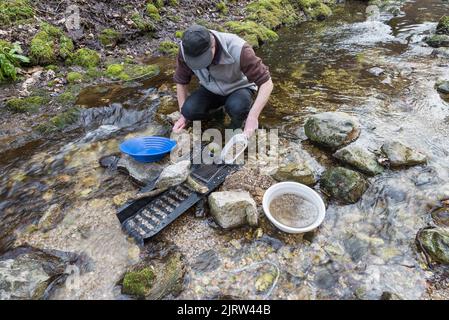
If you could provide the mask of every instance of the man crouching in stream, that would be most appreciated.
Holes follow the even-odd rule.
[[[184,32],[177,60],[177,66],[173,81],[177,84],[177,96],[181,114],[181,118],[176,122],[173,128],[173,132],[179,132],[186,127],[189,121],[210,119],[212,111],[216,110],[222,106],[231,119],[230,129],[242,128],[244,122],[244,132],[249,138],[258,127],[258,117],[265,106],[273,89],[273,85],[268,68],[263,64],[250,45],[237,35],[210,30],[198,25],[193,25]],[[197,75],[201,87],[188,96],[188,86],[193,75]],[[257,96],[253,104],[253,94],[258,91]]]

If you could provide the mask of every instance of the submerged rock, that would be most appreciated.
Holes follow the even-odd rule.
[[[343,145],[345,145],[357,139],[360,133],[360,126],[356,119],[348,114],[341,112],[325,112],[309,117],[307,120],[304,127],[306,136],[312,141],[321,145],[333,148],[337,148]]]
[[[170,187],[183,183],[188,177],[190,173],[190,168],[191,164],[189,160],[184,160],[171,165],[170,165],[163,169],[155,185],[155,188],[160,189],[167,189]]]
[[[423,154],[419,152],[414,150],[410,147],[405,145],[398,141],[392,141],[383,144],[381,148],[385,154],[389,161],[390,165],[394,167],[403,166],[411,166],[421,164],[425,164],[427,161],[427,157]]]
[[[436,224],[441,226],[444,227],[449,227],[449,208],[445,207],[434,210],[431,214],[431,216],[433,220]]]
[[[126,173],[130,175],[131,178],[139,184],[144,185],[157,178],[161,173],[164,167],[162,163],[141,163],[134,160],[128,156],[124,156],[120,158],[117,164],[117,169]]]
[[[377,77],[381,75],[385,72],[385,70],[379,67],[373,67],[367,70],[370,74],[371,74]]]
[[[449,81],[444,81],[439,83],[438,83],[436,87],[437,91],[444,94],[449,94]]]
[[[258,223],[258,216],[256,204],[249,193],[244,191],[222,191],[220,192],[215,192],[210,195],[208,199],[209,201],[210,211],[216,222],[224,229],[230,229],[248,224],[255,227]]]
[[[195,260],[192,265],[192,269],[196,271],[203,272],[209,272],[215,270],[220,266],[221,262],[217,252],[211,249],[212,250],[206,250],[199,254],[195,259]]]
[[[449,35],[440,35],[436,34],[425,38],[425,42],[431,47],[437,48],[442,47],[449,47]]]
[[[378,162],[376,157],[374,154],[359,146],[353,145],[351,144],[335,152],[333,156],[341,161],[350,165],[356,168],[361,171],[370,175],[376,175],[382,173],[384,169]]]
[[[341,167],[328,169],[322,176],[321,179],[321,186],[324,190],[326,192],[337,199],[346,203],[354,203],[358,201],[367,189],[368,185],[367,181],[360,173]]]
[[[56,284],[63,281],[66,275],[64,274],[67,266],[71,263],[75,262],[77,258],[75,254],[53,251],[45,251],[29,247],[19,247],[8,252],[0,257],[0,300],[15,299],[47,299],[51,293]]]
[[[436,262],[445,264],[449,264],[449,232],[447,229],[439,228],[433,229],[426,229],[422,230],[418,233],[417,240],[423,250]]]
[[[39,221],[38,226],[38,227],[41,231],[46,232],[55,227],[57,223],[58,223],[62,220],[63,216],[63,212],[61,209],[61,205],[57,204],[52,204],[47,210],[44,214]]]
[[[170,253],[163,259],[157,259],[147,262],[143,265],[138,266],[126,273],[122,282],[122,293],[139,298],[144,298],[148,300],[158,300],[172,295],[176,296],[181,291],[185,270],[185,266],[181,254],[175,251]]]
[[[317,178],[315,174],[314,169],[310,166],[308,162],[301,158],[299,154],[293,152],[289,152],[281,156],[279,167],[276,170],[272,176],[275,180],[280,181],[293,181],[308,185],[313,185],[317,182]]]

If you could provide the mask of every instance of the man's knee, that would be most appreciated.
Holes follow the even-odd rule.
[[[251,107],[252,102],[251,98],[244,96],[238,95],[240,96],[233,97],[227,101],[226,100],[225,108],[226,112],[232,117],[230,118],[236,118],[241,119],[246,118],[247,114],[248,114]]]

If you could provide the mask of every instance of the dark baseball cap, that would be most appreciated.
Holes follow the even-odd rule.
[[[210,31],[206,28],[202,26],[198,25],[193,25],[184,32],[182,39],[182,45],[184,56],[185,61],[188,66],[193,70],[197,70],[202,69],[207,67],[211,64],[213,60],[213,56],[211,48],[212,44]]]

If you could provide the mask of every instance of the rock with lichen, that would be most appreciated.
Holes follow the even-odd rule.
[[[304,128],[306,136],[313,142],[331,148],[336,148],[350,143],[358,138],[360,134],[360,126],[357,120],[348,114],[341,112],[324,112],[312,116],[307,119]]]
[[[378,163],[377,158],[374,154],[365,149],[360,146],[354,145],[352,144],[347,146],[336,151],[333,156],[341,161],[350,165],[361,171],[370,175],[375,175],[379,174],[383,172],[384,168]]]
[[[368,183],[364,177],[358,172],[341,167],[327,169],[321,177],[320,184],[322,189],[331,196],[345,203],[354,203],[358,201],[364,193],[368,187]]]
[[[425,229],[420,231],[417,236],[417,240],[422,249],[436,262],[444,264],[449,264],[449,233],[448,229],[440,228],[436,228],[432,229]]]
[[[383,144],[381,148],[382,151],[388,159],[390,164],[392,167],[409,166],[424,164],[427,162],[427,156],[415,150],[399,141],[391,141]]]

